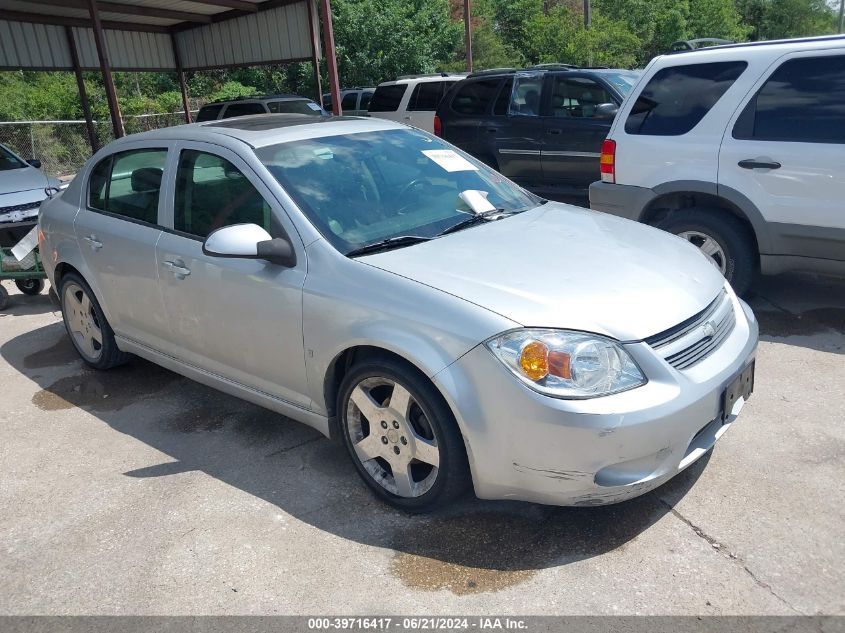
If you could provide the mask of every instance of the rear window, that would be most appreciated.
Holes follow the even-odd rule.
[[[341,103],[341,110],[355,110],[357,105],[358,92],[351,92],[343,96]]]
[[[322,114],[322,109],[315,103],[308,100],[303,99],[299,100],[274,101],[266,103],[271,113],[290,113],[312,115],[318,116]]]
[[[199,111],[196,118],[196,122],[201,122],[205,121],[216,120],[223,106],[222,104],[220,105],[213,105],[203,106]]]
[[[378,86],[371,100],[369,107],[369,112],[392,112],[398,109],[407,88],[407,84],[394,84],[392,85]]]
[[[746,107],[736,124],[733,136],[739,139],[773,141],[845,144],[845,56],[832,56],[803,58],[786,61],[776,70]]]
[[[626,133],[636,135],[674,136],[686,134],[694,128],[712,108],[747,67],[747,63],[738,61],[688,65],[665,68],[657,72],[642,90],[632,108],[625,125]]]
[[[453,98],[451,106],[454,111],[460,114],[467,115],[483,115],[487,110],[489,104],[495,98],[497,89],[499,84],[500,79],[490,79],[486,80],[474,81],[465,83],[457,92]]]
[[[223,118],[229,118],[241,116],[267,113],[263,105],[259,103],[233,103],[228,105]]]
[[[440,81],[436,82],[426,82],[418,83],[413,92],[410,99],[408,110],[415,111],[435,111],[443,95],[445,82]]]

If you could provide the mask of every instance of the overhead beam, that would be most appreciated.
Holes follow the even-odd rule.
[[[257,3],[248,2],[244,0],[189,0],[194,3],[239,10],[247,12],[255,12],[259,9]]]
[[[222,22],[254,13],[298,3],[303,0],[264,0],[263,2],[251,5],[253,8],[247,11],[238,9],[217,13],[210,16],[212,23]],[[172,31],[178,32],[195,28],[201,25],[184,22],[170,27]]]
[[[211,23],[211,15],[174,10],[104,1],[97,1],[99,11],[129,15],[158,18],[171,20],[204,23]],[[87,9],[87,0],[29,0],[30,3],[35,4],[66,8]]]
[[[88,19],[15,11],[0,9],[0,19],[19,22],[88,28],[92,28],[92,21]],[[101,21],[101,28],[108,30],[118,30],[163,33],[169,33],[170,29],[164,26],[144,24],[129,22]]]

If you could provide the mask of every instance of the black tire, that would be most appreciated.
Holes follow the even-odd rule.
[[[343,442],[360,476],[379,498],[394,507],[410,513],[423,513],[446,505],[463,495],[471,484],[471,476],[463,440],[452,412],[440,394],[429,380],[416,369],[398,360],[389,358],[375,358],[365,360],[351,367],[342,381],[338,394],[337,403],[338,424]],[[433,484],[421,495],[413,497],[400,496],[389,491],[373,477],[359,458],[353,445],[348,418],[349,402],[353,391],[363,380],[385,378],[404,387],[421,410],[434,435],[439,453],[439,464]]]
[[[40,279],[25,279],[23,280],[16,280],[15,284],[20,291],[25,294],[31,296],[39,295],[43,290],[45,286],[44,280]]]
[[[758,254],[755,250],[753,237],[746,226],[737,218],[719,209],[697,208],[677,210],[656,225],[660,228],[676,235],[691,231],[697,232],[710,237],[718,243],[725,255],[725,277],[739,296],[747,293],[757,274],[758,262]]]
[[[67,273],[61,279],[59,295],[62,309],[63,320],[70,339],[82,359],[89,367],[99,370],[107,370],[125,363],[130,359],[131,355],[121,351],[117,346],[113,332],[94,294],[89,286],[82,277],[74,273]],[[69,314],[73,308],[67,304],[67,291],[73,285],[77,286],[90,299],[91,315],[103,336],[97,355],[91,355],[82,348],[71,330],[69,322]]]
[[[9,297],[8,291],[0,284],[0,310],[4,310],[7,306]]]

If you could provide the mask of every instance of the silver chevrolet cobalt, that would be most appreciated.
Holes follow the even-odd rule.
[[[198,381],[289,416],[343,442],[362,479],[383,500],[407,511],[424,511],[452,501],[472,484],[477,497],[569,505],[607,504],[634,497],[660,485],[703,456],[734,421],[753,388],[757,325],[751,310],[734,293],[715,267],[691,244],[649,226],[537,198],[454,147],[422,131],[384,120],[264,115],[164,129],[123,138],[97,152],[66,191],[42,205],[39,239],[48,274],[61,300],[65,326],[80,356],[93,368],[106,370],[137,355]]]

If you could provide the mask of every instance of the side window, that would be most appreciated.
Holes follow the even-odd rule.
[[[435,111],[443,95],[444,82],[422,82],[417,84],[410,99],[408,110],[413,111]]]
[[[503,83],[494,106],[493,114],[497,116],[506,116],[508,112],[508,108],[513,90],[513,78],[509,78]]]
[[[152,224],[158,224],[158,207],[162,179],[167,153],[166,149],[143,149],[114,154],[100,162],[91,173],[88,191],[90,208]]]
[[[196,122],[201,122],[213,120],[216,120],[224,105],[220,104],[221,105],[211,105],[203,106],[198,113],[196,118]]]
[[[367,110],[369,106],[372,96],[373,92],[364,92],[361,97],[359,109],[362,110]]]
[[[174,229],[204,239],[208,234],[217,229],[234,224],[249,223],[257,224],[272,233],[271,210],[269,205],[241,171],[224,158],[211,154],[194,150],[183,150],[180,156],[176,180],[174,212]]]
[[[541,103],[542,90],[544,78],[543,74],[537,73],[519,73],[514,77],[514,81],[508,113],[513,116],[530,116],[534,117],[539,116]]]
[[[395,84],[377,87],[370,102],[369,109],[370,112],[393,112],[398,109],[408,86],[407,84]]]
[[[451,106],[454,111],[460,114],[474,116],[482,115],[487,111],[488,106],[495,96],[499,82],[499,78],[483,80],[467,82],[458,90],[453,99]]]
[[[665,68],[657,72],[648,82],[636,100],[625,123],[625,133],[636,135],[676,136],[688,133],[700,122],[747,67],[747,62],[735,61],[678,66]]]
[[[845,144],[845,56],[839,55],[788,60],[783,63],[770,77],[746,107],[738,120],[733,132],[734,138],[753,140]]]
[[[343,96],[341,103],[341,110],[356,110],[358,92],[351,92]]]
[[[607,90],[591,79],[582,77],[569,77],[558,75],[553,78],[551,109],[551,115],[560,118],[591,118],[595,116],[596,107],[600,104],[614,102]]]
[[[246,103],[232,103],[227,106],[223,118],[229,118],[241,116],[266,113],[265,107],[260,103],[248,102]]]

